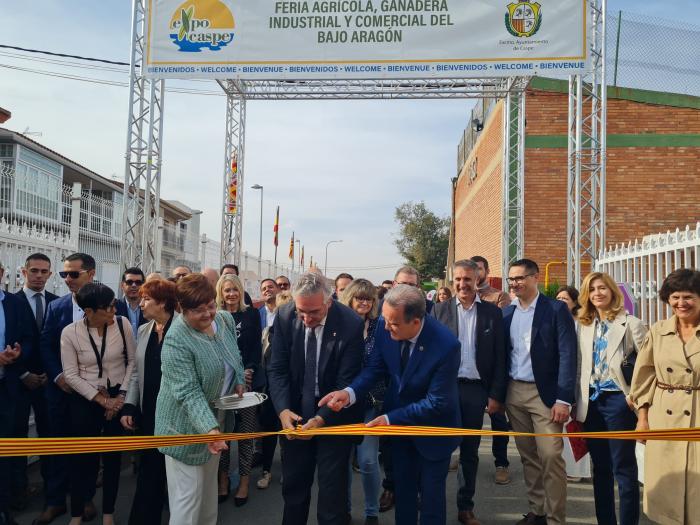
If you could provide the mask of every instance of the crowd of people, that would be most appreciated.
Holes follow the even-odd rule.
[[[60,274],[70,292],[59,298],[45,289],[53,270],[49,256],[30,254],[22,271],[25,286],[16,295],[0,291],[0,437],[26,437],[32,410],[39,437],[206,434],[307,429],[363,422],[367,425],[416,425],[481,429],[487,413],[492,429],[559,435],[573,421],[588,432],[695,427],[700,405],[700,272],[683,268],[668,274],[658,293],[673,315],[649,327],[625,311],[622,293],[611,276],[597,271],[585,276],[580,291],[566,285],[551,299],[540,291],[538,264],[526,258],[511,263],[507,278],[510,295],[489,285],[489,261],[478,256],[453,263],[451,287],[438,288],[435,303],[425,297],[418,272],[407,265],[380,286],[343,272],[332,283],[317,271],[305,272],[293,285],[285,275],[261,280],[259,305],[255,306],[232,264],[196,273],[181,265],[167,277],[128,267],[122,274],[120,300],[111,288],[95,281],[95,259],[81,252],[66,257]],[[396,524],[442,525],[446,523],[446,481],[454,450],[459,449],[457,508],[460,524],[479,525],[475,503],[480,437],[295,436],[238,441],[234,468],[230,443],[216,436],[207,444],[146,449],[139,454],[137,486],[128,520],[130,525],[160,523],[167,503],[171,525],[215,525],[219,506],[231,496],[239,508],[249,500],[252,468],[260,464],[263,474],[253,482],[259,490],[270,487],[275,450],[280,443],[284,525],[307,524],[314,478],[318,481],[317,520],[320,525],[347,525],[351,519],[352,465],[360,472],[366,525],[378,523],[379,513],[394,508]],[[102,484],[102,523],[113,525],[122,458],[118,452],[40,458],[45,506],[33,523],[44,525],[69,512],[74,525],[96,518],[95,487]],[[691,506],[700,490],[700,444],[686,441],[649,441],[645,447],[644,511],[651,520],[665,524],[700,523]],[[521,525],[566,524],[567,475],[578,463],[560,437],[518,437],[514,438],[523,467],[526,492]],[[597,523],[633,525],[640,521],[640,497],[634,440],[590,439],[585,441],[593,471],[577,477],[592,477]],[[30,496],[26,458],[0,458],[0,525],[14,524],[11,508],[22,508]],[[510,483],[507,435],[493,438],[494,483]],[[263,404],[232,411],[217,411],[212,404],[222,396],[267,393]]]

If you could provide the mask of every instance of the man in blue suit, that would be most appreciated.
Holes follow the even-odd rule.
[[[145,281],[145,276],[142,270],[136,267],[126,268],[122,275],[121,286],[124,297],[116,302],[116,315],[123,317],[129,320],[132,327],[132,332],[137,339],[138,328],[142,325],[148,322],[144,317],[140,307],[140,299],[139,292]]]
[[[68,406],[69,398],[74,393],[63,376],[60,346],[60,334],[66,326],[83,318],[83,312],[75,302],[74,295],[84,285],[93,281],[96,269],[95,261],[92,256],[82,253],[74,253],[64,259],[63,270],[58,273],[64,280],[70,292],[48,305],[40,340],[40,352],[43,365],[47,375],[47,400],[49,419],[49,430],[52,437],[66,437],[70,435]],[[68,464],[65,456],[52,456],[49,463],[49,477],[47,485],[46,506],[42,513],[34,520],[34,525],[45,525],[66,512],[66,495],[69,489]],[[93,519],[96,513],[91,500],[94,495],[94,487],[86,496],[84,520]]]
[[[334,410],[339,410],[364,398],[377,381],[388,376],[390,380],[384,402],[385,414],[369,422],[367,426],[388,425],[419,425],[457,427],[461,425],[457,385],[457,374],[460,362],[460,343],[448,329],[432,317],[426,317],[425,297],[420,289],[407,285],[397,285],[385,295],[381,320],[377,328],[375,346],[363,371],[346,389],[330,393],[319,402],[319,406],[327,405]],[[422,503],[420,514],[420,525],[444,525],[446,521],[446,501],[445,488],[451,454],[461,441],[458,437],[408,437],[393,439],[392,446],[396,506],[395,511],[396,523],[406,525],[417,524],[418,509],[417,500],[420,491]]]
[[[533,260],[523,259],[511,263],[507,282],[517,297],[504,311],[505,338],[509,360],[509,383],[506,398],[506,408],[513,430],[517,432],[561,433],[573,405],[577,368],[577,338],[573,319],[565,303],[553,300],[538,292],[539,268]],[[561,438],[542,438],[516,437],[515,441],[522,460],[530,510],[517,525],[541,525],[564,524],[566,517],[566,478],[565,463],[562,456],[563,442]]]
[[[8,438],[13,437],[15,411],[20,394],[20,383],[19,362],[23,352],[31,352],[31,336],[30,321],[25,310],[18,299],[14,295],[6,294],[0,287],[0,438]],[[9,512],[11,484],[12,458],[0,458],[0,525],[16,525]],[[4,273],[4,267],[0,263],[0,281]]]

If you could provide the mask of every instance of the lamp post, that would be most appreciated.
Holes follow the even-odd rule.
[[[262,279],[261,269],[262,257],[262,247],[263,225],[263,195],[264,193],[262,185],[256,184],[250,187],[256,190],[260,190],[261,194],[260,201],[260,222],[259,243],[259,247],[258,270],[258,279]]]
[[[324,276],[327,276],[327,264],[328,248],[330,244],[335,243],[341,243],[344,241],[340,240],[331,240],[326,243],[325,251],[324,266]]]

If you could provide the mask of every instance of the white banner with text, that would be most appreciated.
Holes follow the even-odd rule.
[[[583,73],[589,66],[590,15],[587,0],[541,0],[535,1],[481,0],[172,0],[147,0],[144,75],[154,78],[193,78],[265,80],[308,79],[471,78]]]

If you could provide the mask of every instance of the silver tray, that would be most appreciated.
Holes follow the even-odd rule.
[[[245,392],[242,398],[235,394],[224,396],[213,403],[213,406],[218,409],[225,410],[236,410],[256,406],[261,404],[269,398],[266,394],[255,392]]]

